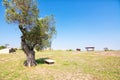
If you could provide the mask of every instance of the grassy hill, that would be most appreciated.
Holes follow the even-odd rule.
[[[36,67],[30,67],[32,68],[25,67],[23,66],[23,62],[24,62],[26,58],[25,54],[21,51],[17,51],[16,54],[0,54],[0,80],[119,80],[120,78],[120,51],[104,52],[85,52],[67,51],[53,51],[37,52],[36,55],[36,60],[38,64]],[[55,60],[55,64],[49,65],[44,63],[44,59],[45,59],[48,58]]]

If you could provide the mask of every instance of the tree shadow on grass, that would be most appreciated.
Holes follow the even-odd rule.
[[[36,59],[37,64],[45,64],[45,59],[50,59],[47,57],[43,58]]]

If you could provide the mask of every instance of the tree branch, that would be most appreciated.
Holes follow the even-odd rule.
[[[22,25],[19,25],[19,28],[23,35],[24,37],[26,33],[27,32],[25,28],[24,29]]]

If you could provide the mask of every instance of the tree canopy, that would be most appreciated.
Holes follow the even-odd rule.
[[[35,0],[3,0],[3,4],[6,8],[6,19],[8,23],[14,23],[18,24],[18,26],[22,34],[21,39],[21,43],[22,49],[26,55],[27,57],[27,59],[24,64],[26,66],[34,66],[36,65],[35,56],[34,48],[43,49],[46,47],[52,46],[51,45],[51,41],[53,37],[56,32],[55,27],[55,22],[54,17],[53,15],[49,16],[47,16],[44,18],[39,18],[39,11],[37,5],[37,1]]]
[[[44,18],[39,18],[39,14],[38,16],[39,11],[37,7],[37,3],[36,0],[3,0],[3,4],[5,5],[6,9],[6,19],[8,23],[15,23],[19,24],[19,27],[22,33],[23,34],[26,41],[30,48],[31,46],[32,48],[36,46],[39,46],[40,49],[43,49],[45,47],[50,47],[52,38],[55,33],[56,33],[55,28],[55,22],[54,17],[53,15],[49,16],[47,16]]]

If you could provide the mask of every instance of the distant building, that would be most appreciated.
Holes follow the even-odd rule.
[[[9,48],[5,48],[5,49],[0,50],[0,54],[3,53],[4,54],[9,53]]]
[[[0,54],[6,54],[14,52],[15,52],[17,51],[13,48],[7,48],[0,50]]]
[[[86,47],[84,48],[88,51],[94,51],[95,49],[95,47]]]

